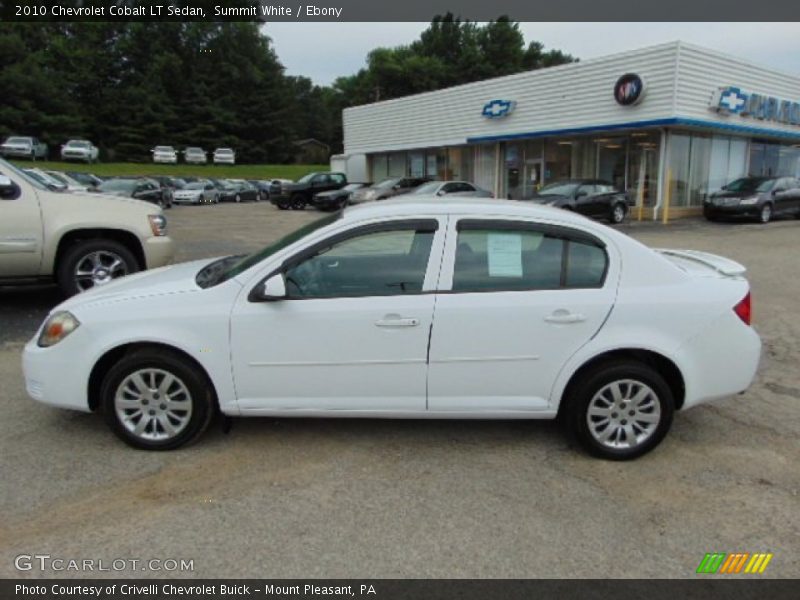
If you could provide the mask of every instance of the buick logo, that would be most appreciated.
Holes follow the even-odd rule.
[[[614,96],[617,103],[623,106],[629,106],[637,104],[641,101],[645,93],[645,85],[644,80],[638,75],[631,72],[620,77],[617,81],[614,87]]]

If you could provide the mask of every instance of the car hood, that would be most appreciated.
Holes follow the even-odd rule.
[[[57,310],[79,310],[99,305],[139,299],[149,297],[175,294],[196,292],[201,290],[195,280],[197,273],[205,266],[218,259],[203,259],[141,272],[117,279],[106,285],[89,290],[72,297],[59,306]]]

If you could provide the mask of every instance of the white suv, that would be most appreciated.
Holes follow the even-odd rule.
[[[217,148],[214,152],[213,156],[213,160],[214,164],[224,164],[235,165],[235,155],[234,151],[230,148]]]

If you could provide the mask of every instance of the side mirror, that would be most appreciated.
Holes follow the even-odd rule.
[[[19,188],[10,178],[4,175],[0,175],[0,199],[7,200],[16,199],[19,195]]]
[[[253,301],[267,302],[281,300],[286,298],[286,287],[283,274],[278,273],[271,276],[258,287],[253,290],[250,299]]]
[[[447,193],[443,190],[439,190],[436,194],[438,196],[443,196]]]

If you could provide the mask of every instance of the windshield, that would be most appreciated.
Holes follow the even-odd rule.
[[[197,154],[203,153],[203,149],[195,147],[191,147],[186,149],[186,153]]]
[[[441,184],[438,182],[430,182],[416,188],[412,193],[421,195],[426,194],[431,194],[435,193]]]
[[[774,184],[776,180],[772,179],[756,178],[740,178],[723,187],[723,190],[737,192],[765,192],[770,190]]]
[[[194,182],[187,184],[184,188],[184,189],[191,190],[200,190],[204,189],[207,184],[203,182]]]
[[[155,149],[156,152],[174,152],[174,148],[167,146],[156,146]]]
[[[28,138],[20,137],[11,137],[6,140],[6,143],[11,144],[28,144],[28,146],[31,142],[32,141]]]
[[[87,141],[71,140],[65,144],[70,147],[84,148],[88,148],[90,144]]]
[[[231,257],[217,261],[205,267],[198,273],[197,282],[201,287],[210,287],[226,281],[238,275],[272,255],[315,231],[324,227],[341,218],[341,213],[336,213],[308,224],[290,233],[262,249],[231,264],[224,269],[219,271],[215,277],[209,277],[209,270],[216,271],[221,261],[229,261]]]
[[[378,183],[373,187],[380,189],[386,189],[392,187],[400,182],[400,178],[389,178]]]
[[[231,149],[221,148],[219,149],[217,149],[216,152],[218,154],[223,154],[227,155],[228,154],[233,154],[233,152]]]
[[[17,175],[27,182],[33,185],[37,188],[46,190],[50,189],[38,179],[0,158],[0,174],[4,174],[8,176],[12,174]]]
[[[132,180],[117,179],[115,180],[108,180],[97,186],[100,191],[119,191],[130,192],[136,185],[136,181]]]
[[[306,183],[311,181],[318,173],[317,172],[313,172],[305,175],[299,179],[298,178],[297,183]]]
[[[555,182],[541,188],[538,193],[541,196],[572,196],[575,190],[580,184],[572,182]]]

